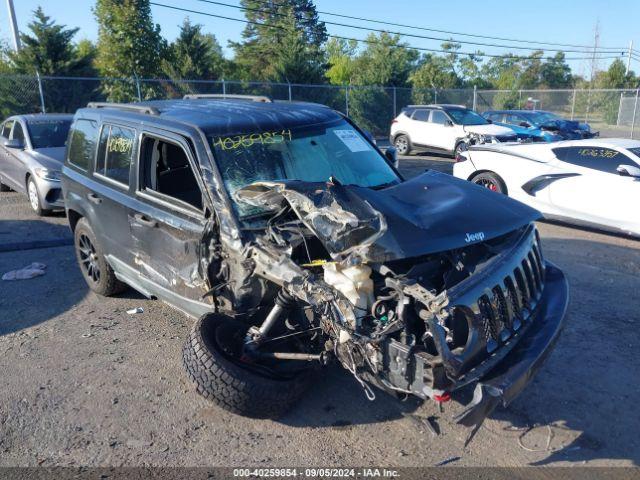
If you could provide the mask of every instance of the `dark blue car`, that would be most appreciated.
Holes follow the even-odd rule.
[[[534,141],[554,142],[554,141],[592,138],[599,134],[592,132],[588,124],[565,119],[551,112],[543,111],[519,110],[490,110],[481,114],[487,119],[498,125],[503,125],[512,128],[518,135],[527,136]]]

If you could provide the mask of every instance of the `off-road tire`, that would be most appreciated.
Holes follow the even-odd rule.
[[[395,147],[398,154],[407,156],[411,154],[412,146],[410,138],[406,134],[401,134],[395,137],[393,146]]]
[[[105,296],[110,296],[121,292],[127,288],[125,284],[121,282],[117,279],[113,270],[106,260],[101,246],[97,240],[96,236],[88,222],[85,218],[81,218],[77,223],[74,232],[74,246],[76,257],[84,279],[91,290],[100,295]],[[99,270],[99,277],[97,281],[89,275],[87,269],[83,264],[83,259],[81,253],[80,243],[83,236],[91,242],[95,251],[95,262]]]
[[[489,189],[497,193],[508,195],[507,188],[503,180],[500,176],[493,172],[483,172],[476,175],[470,180],[475,184]],[[491,185],[496,188],[491,188]]]
[[[302,374],[292,378],[280,379],[269,378],[241,366],[224,353],[213,339],[216,328],[220,328],[223,322],[239,322],[226,316],[218,314],[208,314],[203,316],[195,323],[183,348],[183,364],[198,393],[226,410],[239,415],[256,418],[277,418],[288,412],[304,393],[309,382],[309,374]]]

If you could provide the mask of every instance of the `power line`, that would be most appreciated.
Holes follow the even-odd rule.
[[[325,15],[343,18],[399,27],[408,28],[439,33],[464,36],[494,40],[508,41],[520,43],[529,43],[541,45],[545,45],[592,49],[592,45],[567,44],[563,43],[548,42],[499,37],[467,33],[436,29],[391,22],[372,19],[361,17],[340,14],[333,12],[321,11],[317,10],[317,13]],[[601,50],[611,50],[615,52],[622,50],[629,50],[625,47],[601,47]],[[278,6],[285,6],[285,4],[269,1],[263,1],[260,3]]]
[[[391,34],[415,38],[463,44],[488,47],[533,51],[537,50],[589,54],[593,52],[592,46],[587,50],[578,50],[556,49],[528,47],[521,46],[469,41],[452,38],[435,37],[402,32],[392,31],[330,21],[322,20],[324,24],[374,32]],[[269,14],[282,17],[287,15],[262,9],[240,6],[212,0],[195,0],[204,3],[211,4],[247,11]],[[619,53],[623,56],[629,49],[621,49],[618,51],[607,51],[604,49],[599,49],[598,53],[607,54]]]
[[[480,57],[497,58],[501,58],[517,60],[540,59],[544,57],[530,56],[500,55],[488,54],[476,52],[461,52],[457,51],[400,45],[392,45],[393,48],[399,48],[430,52],[435,53],[442,53],[460,55],[466,55]],[[202,15],[232,21],[282,30],[288,32],[292,31],[280,26],[246,20],[195,10],[169,5],[159,3],[151,1],[150,4],[156,6],[184,12]],[[328,37],[333,38],[350,41],[354,41],[367,44],[377,45],[384,44],[383,42],[355,38],[330,34],[327,34]],[[583,60],[592,59],[591,55],[590,57],[565,57],[565,60]],[[596,57],[599,59],[607,59],[622,58],[617,54],[616,56],[608,56]]]

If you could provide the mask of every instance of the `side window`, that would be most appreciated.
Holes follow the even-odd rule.
[[[21,124],[17,121],[18,122],[15,122],[12,134],[12,139],[19,140],[23,142],[25,141],[25,139],[23,129]]]
[[[13,120],[9,120],[4,123],[2,127],[2,130],[1,134],[3,138],[9,139],[11,130],[14,123],[14,121]]]
[[[95,173],[115,181],[129,187],[129,180],[131,163],[135,138],[135,130],[129,128],[105,124],[102,129],[95,169]]]
[[[582,167],[617,175],[617,167],[622,164],[632,162],[629,158],[620,152],[609,148],[587,147],[562,147],[553,149],[554,153],[559,160]]]
[[[419,110],[415,110],[415,111],[412,118],[414,120],[427,122],[429,117],[429,110],[425,110],[421,109]]]
[[[203,209],[202,193],[188,159],[187,154],[180,145],[161,139],[150,136],[145,136],[142,142],[140,161],[140,190],[159,194],[167,200],[176,199],[199,210]]]
[[[84,170],[88,170],[95,155],[96,146],[98,134],[98,124],[95,120],[82,119],[78,119],[73,124],[70,138],[70,142],[68,150],[68,162]]]
[[[513,114],[510,114],[506,115],[506,123],[513,125],[520,125],[520,123],[526,122],[525,118],[518,115]]]
[[[445,125],[448,119],[447,115],[443,112],[438,110],[433,110],[431,114],[431,122],[435,124],[441,125]]]

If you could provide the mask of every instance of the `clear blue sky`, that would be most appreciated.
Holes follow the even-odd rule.
[[[593,45],[595,25],[599,21],[600,43],[602,47],[627,47],[630,40],[634,40],[634,48],[640,51],[640,29],[637,24],[640,17],[640,0],[573,0],[569,1],[547,0],[514,1],[496,0],[419,1],[413,0],[315,0],[318,10],[444,30],[511,38],[582,45]],[[97,27],[92,12],[93,0],[14,0],[20,30],[25,31],[34,10],[39,5],[58,22],[80,28],[77,39],[97,39]],[[205,31],[215,34],[225,49],[225,54],[231,58],[232,53],[227,47],[228,40],[239,40],[242,27],[240,23],[193,14],[189,14],[192,21],[203,24]],[[153,20],[161,25],[163,36],[171,40],[178,34],[178,27],[186,14],[152,5]],[[244,18],[241,10],[203,3],[196,0],[156,0],[161,3],[238,18]],[[9,40],[10,28],[5,1],[0,4],[0,37]],[[366,32],[347,28],[327,25],[328,32],[339,35],[364,38]],[[407,42],[416,47],[438,48],[440,42],[426,39],[406,38]],[[569,62],[576,74],[588,74],[590,62],[586,60]],[[480,47],[485,53],[498,54],[508,53],[503,49],[463,45],[463,49],[472,51]],[[385,27],[321,15],[323,20],[357,24],[379,28]],[[386,27],[429,36],[448,36],[441,34],[391,27]],[[640,72],[640,62],[632,60],[632,69]],[[579,53],[566,53],[567,57],[584,57],[589,55]],[[604,69],[612,60],[600,60],[598,65]],[[223,3],[238,4],[238,0],[222,0]],[[492,43],[488,40],[467,38],[467,40]],[[512,50],[519,55],[527,51]]]

